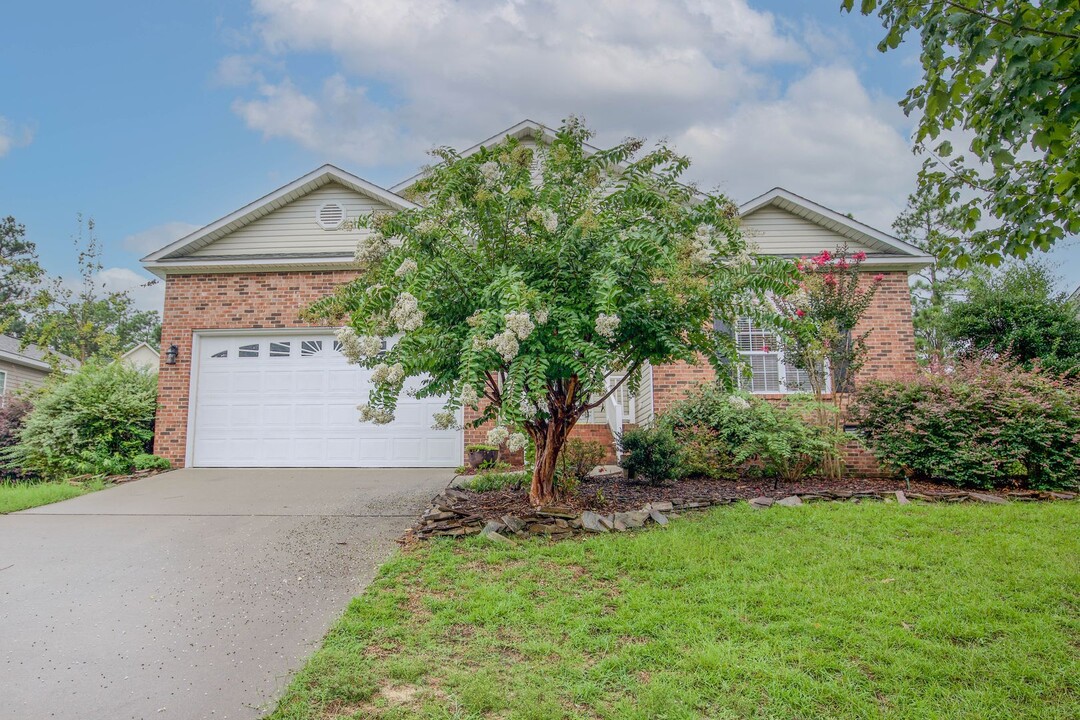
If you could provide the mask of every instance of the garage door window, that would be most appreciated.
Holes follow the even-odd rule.
[[[269,347],[269,355],[271,358],[280,357],[289,357],[291,353],[291,346],[290,342],[270,342]]]
[[[256,343],[255,344],[241,345],[239,348],[238,356],[241,358],[255,358],[259,357],[260,344]]]
[[[323,341],[319,340],[305,340],[301,342],[301,347],[300,351],[301,357],[311,357],[316,356],[322,351],[323,345]]]

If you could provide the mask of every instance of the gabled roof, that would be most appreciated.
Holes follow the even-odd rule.
[[[0,335],[0,359],[24,366],[48,371],[53,369],[48,360],[49,352],[44,349],[32,344],[22,347],[20,339],[5,335]],[[50,353],[60,360],[62,364],[71,367],[77,367],[80,362],[62,353],[54,352]]]
[[[777,187],[741,205],[739,209],[741,217],[745,217],[765,207],[772,206],[796,215],[889,256],[904,256],[904,260],[916,265],[926,266],[932,263],[934,258],[915,246],[817,203],[782,188]]]
[[[338,183],[354,191],[377,200],[396,210],[412,209],[418,206],[389,190],[383,188],[330,164],[326,164],[224,217],[144,257],[141,262],[151,271],[171,265],[192,252],[261,218],[299,198],[330,183]]]
[[[127,350],[121,354],[120,358],[123,359],[127,358],[144,347],[156,356],[160,356],[159,350],[144,342],[140,342]]]

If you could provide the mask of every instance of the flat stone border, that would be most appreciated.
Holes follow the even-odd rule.
[[[559,506],[545,506],[526,514],[489,518],[457,508],[458,501],[468,499],[469,493],[453,488],[448,488],[434,499],[407,537],[418,539],[480,535],[497,543],[516,544],[514,537],[542,536],[556,541],[578,534],[620,532],[652,524],[663,526],[678,513],[741,502],[737,497],[715,498],[683,498],[647,503],[638,510],[605,514],[587,510],[582,512]],[[836,491],[823,490],[775,499],[764,495],[745,501],[757,511],[777,506],[792,507],[814,502],[896,502],[903,506],[914,502],[1007,504],[1011,502],[1064,501],[1077,500],[1078,493],[1037,491],[1011,491],[1004,496],[973,491],[955,491],[936,493],[865,491]]]

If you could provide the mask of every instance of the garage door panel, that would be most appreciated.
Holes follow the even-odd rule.
[[[238,336],[206,338],[200,345],[193,419],[192,464],[210,466],[408,466],[453,467],[460,463],[462,440],[460,431],[433,430],[432,415],[443,408],[442,398],[418,399],[402,394],[394,422],[383,426],[359,422],[356,405],[367,402],[371,387],[369,370],[350,365],[333,347],[333,336],[274,336],[270,339]],[[251,356],[258,345],[258,357]]]

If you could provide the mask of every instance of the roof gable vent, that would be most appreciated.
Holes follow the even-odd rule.
[[[316,211],[316,221],[319,226],[325,230],[334,230],[340,228],[345,221],[346,213],[344,206],[337,202],[328,202],[320,206]]]

